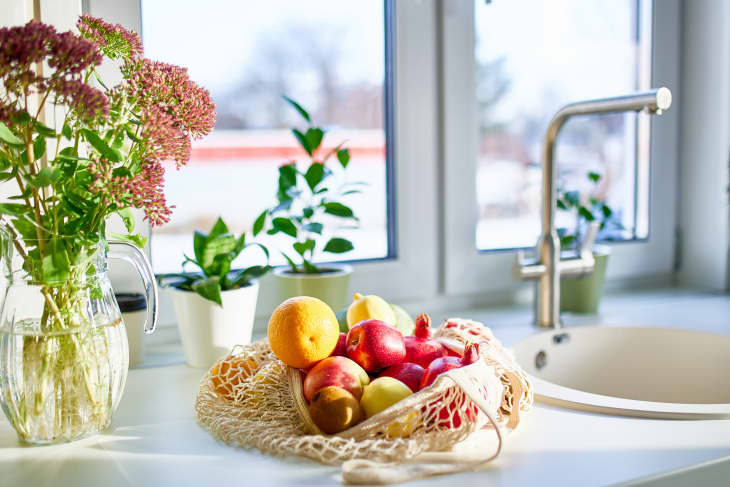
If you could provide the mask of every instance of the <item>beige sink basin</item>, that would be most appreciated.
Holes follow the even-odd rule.
[[[518,343],[513,350],[519,362],[534,379],[536,399],[542,402],[587,411],[629,416],[682,419],[705,419],[730,418],[730,336],[675,329],[631,327],[591,327],[568,328],[536,334]]]

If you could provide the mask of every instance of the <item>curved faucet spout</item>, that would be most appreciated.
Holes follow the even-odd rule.
[[[538,286],[535,321],[538,327],[557,328],[561,326],[559,313],[560,293],[560,274],[570,274],[579,269],[583,272],[592,272],[593,264],[592,259],[582,255],[578,260],[584,259],[586,262],[572,262],[561,270],[560,259],[560,243],[554,223],[556,208],[557,193],[556,189],[557,171],[555,160],[555,153],[557,138],[562,127],[569,118],[575,116],[646,110],[650,114],[659,115],[671,106],[672,98],[671,92],[667,87],[615,97],[576,102],[563,106],[552,118],[545,135],[542,154],[543,171],[542,184],[541,236],[537,245],[537,260],[531,263],[518,263],[518,275],[522,278],[538,278]]]

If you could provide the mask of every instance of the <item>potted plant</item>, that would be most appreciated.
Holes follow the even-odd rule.
[[[590,170],[587,175],[592,188],[590,192],[582,194],[576,190],[565,190],[559,187],[558,192],[557,206],[559,210],[574,213],[576,224],[573,228],[557,228],[561,243],[561,249],[567,253],[575,253],[581,248],[591,225],[598,225],[598,235],[607,239],[611,239],[611,232],[620,231],[623,227],[616,218],[613,211],[605,201],[598,196],[597,190],[601,175]],[[573,278],[561,278],[561,299],[560,310],[581,313],[596,313],[599,305],[610,251],[609,246],[593,245],[595,264],[593,272],[584,276]]]
[[[160,283],[170,288],[187,364],[193,367],[208,368],[221,356],[229,352],[234,345],[250,343],[252,333],[259,287],[257,279],[269,271],[268,250],[259,243],[245,243],[245,233],[236,239],[222,219],[218,218],[208,234],[196,230],[193,236],[194,258],[184,255],[183,268],[190,263],[199,269],[194,272],[162,275],[158,277]],[[263,252],[268,262],[264,265],[254,265],[240,270],[231,270],[232,262],[249,246],[258,246]]]
[[[308,112],[295,101],[287,97],[283,97],[297,112],[307,124],[306,130],[292,129],[293,134],[309,158],[303,168],[294,160],[279,167],[278,187],[276,195],[279,204],[262,212],[254,222],[253,231],[255,236],[265,230],[268,235],[281,234],[291,242],[291,250],[281,252],[289,266],[276,268],[273,272],[281,300],[298,295],[306,295],[322,299],[334,309],[341,309],[350,302],[349,282],[353,267],[343,264],[315,264],[315,257],[320,253],[342,254],[353,250],[353,243],[347,239],[335,236],[342,225],[337,226],[337,222],[342,222],[350,228],[355,228],[359,222],[352,209],[342,202],[343,197],[360,192],[356,187],[364,183],[345,181],[344,176],[350,160],[350,151],[341,144],[325,152],[322,145],[326,130],[314,125]]]
[[[0,315],[0,405],[22,441],[37,445],[73,440],[106,429],[120,400],[126,379],[128,356],[126,332],[107,272],[108,258],[120,258],[133,262],[144,282],[148,304],[146,332],[154,330],[157,298],[151,267],[138,247],[144,246],[145,238],[133,233],[135,221],[130,208],[144,209],[146,219],[154,226],[167,222],[171,212],[164,198],[164,160],[175,160],[180,167],[188,161],[191,138],[200,138],[212,130],[216,113],[208,92],[190,81],[185,69],[144,58],[138,34],[84,14],[77,23],[78,32],[58,32],[51,26],[32,21],[22,26],[0,29],[0,179],[12,195],[0,205],[3,268],[6,280]],[[97,70],[103,59],[112,59],[121,70],[121,82],[114,86],[105,84]],[[105,220],[115,214],[122,219],[128,234],[108,233]],[[107,242],[107,237],[125,242]]]

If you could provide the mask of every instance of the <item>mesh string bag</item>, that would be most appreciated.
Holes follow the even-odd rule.
[[[342,465],[342,482],[356,484],[386,484],[477,468],[499,455],[504,437],[518,426],[521,412],[528,411],[532,400],[531,387],[524,374],[509,353],[483,325],[470,321],[468,326],[484,329],[489,341],[455,327],[445,328],[453,320],[448,320],[435,334],[451,348],[458,350],[467,342],[479,342],[482,361],[441,374],[432,385],[405,398],[389,408],[336,435],[324,435],[310,418],[302,388],[303,374],[300,370],[289,367],[275,357],[266,340],[234,348],[230,354],[220,359],[203,377],[195,402],[195,410],[199,423],[220,441],[234,447],[255,448],[270,454],[303,456],[328,465]],[[478,432],[489,436],[467,451],[453,451]]]

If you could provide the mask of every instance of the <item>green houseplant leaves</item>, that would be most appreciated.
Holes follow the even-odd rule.
[[[161,285],[170,285],[178,289],[192,291],[204,298],[222,306],[222,292],[247,286],[255,279],[264,275],[270,271],[268,248],[258,243],[246,243],[245,233],[236,238],[230,231],[228,227],[220,216],[207,234],[198,230],[193,231],[193,258],[186,256],[182,265],[192,264],[198,268],[197,272],[167,274],[161,275],[157,278]],[[232,263],[245,249],[253,246],[258,247],[263,253],[266,259],[266,265],[256,265],[241,269],[231,270]]]
[[[340,144],[321,157],[323,140],[326,134],[325,130],[312,124],[311,115],[298,103],[285,95],[281,97],[295,109],[309,126],[304,130],[292,128],[292,133],[310,159],[305,169],[301,171],[295,162],[282,165],[278,168],[277,204],[261,213],[253,223],[254,237],[265,231],[270,235],[280,234],[291,239],[291,251],[282,253],[293,273],[320,273],[326,271],[312,263],[318,249],[326,253],[340,254],[354,250],[352,242],[344,238],[331,236],[343,225],[337,226],[332,222],[339,221],[351,228],[359,223],[351,207],[340,201],[341,197],[361,192],[353,187],[366,183],[341,181],[350,161],[350,152]],[[333,167],[327,162],[336,160]],[[302,263],[297,264],[296,258]]]

